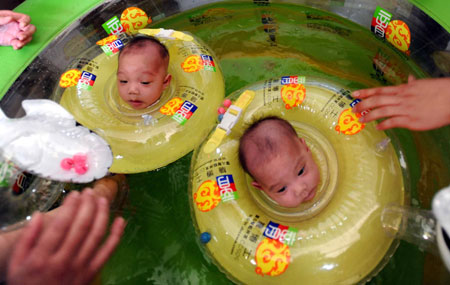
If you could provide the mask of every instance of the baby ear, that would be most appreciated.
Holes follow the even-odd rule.
[[[168,87],[170,83],[172,78],[171,74],[167,74],[165,78],[164,77],[163,86],[164,89]]]
[[[260,190],[263,190],[262,187],[258,182],[254,181],[252,182],[252,186]]]
[[[302,146],[304,146],[308,152],[310,151],[309,148],[306,143],[304,139],[305,138],[299,138],[299,140]]]

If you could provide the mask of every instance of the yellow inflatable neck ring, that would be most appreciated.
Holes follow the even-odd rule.
[[[247,88],[246,92],[238,91],[231,96],[233,103],[218,126],[212,131],[207,139],[194,153],[191,168],[190,193],[192,214],[198,233],[210,235],[212,239],[204,246],[211,259],[233,280],[246,284],[349,284],[367,281],[382,268],[398,244],[383,232],[380,220],[381,210],[388,204],[404,204],[405,194],[401,168],[394,149],[385,133],[377,130],[373,124],[364,125],[358,122],[358,115],[351,112],[352,105],[358,102],[349,96],[351,91],[324,80],[294,76],[288,76],[265,81]],[[252,188],[250,176],[244,173],[239,164],[237,152],[240,137],[251,123],[264,117],[274,115],[288,120],[306,141],[321,172],[321,180],[318,193],[313,200],[291,210],[279,206],[256,189]]]
[[[122,173],[132,173],[148,171],[167,165],[194,149],[205,138],[215,121],[217,109],[224,96],[224,86],[222,74],[212,51],[189,34],[172,30],[156,29],[142,29],[140,33],[158,38],[167,48],[170,54],[169,71],[173,80],[157,102],[143,110],[135,110],[128,106],[118,95],[116,80],[118,53],[112,53],[115,41],[120,40],[112,36],[105,39],[89,50],[67,71],[61,77],[60,86],[66,88],[59,103],[72,113],[78,122],[102,136],[111,146],[114,156],[114,161],[110,169],[111,172]],[[103,53],[98,55],[104,47],[112,45],[107,54]],[[127,37],[121,39],[126,43]]]

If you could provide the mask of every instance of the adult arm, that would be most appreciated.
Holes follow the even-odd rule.
[[[353,108],[353,112],[358,113],[368,110],[370,111],[359,119],[365,123],[384,118],[386,119],[377,125],[378,130],[384,130],[399,127],[420,131],[429,130],[441,127],[450,124],[450,78],[439,78],[415,80],[411,75],[408,81],[409,83],[396,86],[382,87],[355,91],[352,95],[363,100]]]

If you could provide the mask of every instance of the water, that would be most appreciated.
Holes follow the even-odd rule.
[[[310,8],[286,4],[274,4],[270,6],[258,7],[250,3],[221,3],[207,6],[172,16],[156,23],[153,27],[161,27],[189,31],[201,39],[215,51],[225,76],[226,95],[251,83],[272,77],[287,75],[319,76],[336,81],[350,89],[404,82],[409,73],[422,78],[426,75],[409,58],[389,45],[377,39],[366,29],[336,15]],[[103,271],[101,280],[106,284],[142,284],[146,282],[153,284],[227,284],[231,283],[210,260],[204,257],[192,224],[189,207],[188,186],[189,167],[192,153],[157,171],[128,176],[131,190],[128,205],[125,210],[128,225],[121,244]],[[414,133],[399,129],[394,133],[399,139],[397,146],[403,148],[406,154],[405,159],[409,167],[409,181],[412,205],[428,207],[435,188],[449,182],[448,171],[450,155],[447,147],[450,135],[449,129],[445,128],[434,132]],[[421,284],[423,280],[436,280],[442,273],[436,265],[436,259],[425,255],[412,245],[402,243],[386,266],[370,283],[375,284]],[[390,66],[383,73],[374,68],[380,61]],[[434,143],[441,147],[430,148]]]

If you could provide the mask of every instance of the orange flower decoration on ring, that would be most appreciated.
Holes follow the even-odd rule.
[[[411,34],[409,28],[406,23],[400,20],[392,20],[388,25],[386,32],[386,39],[393,45],[398,49],[403,52],[407,52],[410,46],[411,40]]]
[[[361,123],[357,120],[361,117],[361,114],[357,114],[353,113],[351,108],[349,108],[342,111],[338,119],[338,123],[336,127],[335,126],[335,130],[346,135],[353,135],[359,133],[363,128],[364,130],[365,124]]]
[[[131,34],[135,34],[137,33],[139,29],[145,28],[146,26],[152,22],[151,18],[147,16],[147,14],[141,9],[137,7],[129,7],[122,12],[120,19],[120,21],[126,33]]]
[[[283,101],[286,105],[285,106],[286,109],[290,109],[297,106],[301,105],[306,96],[306,90],[303,84],[287,84],[289,85],[284,85],[281,90],[281,97]]]
[[[203,212],[207,212],[212,210],[218,205],[221,200],[219,188],[216,182],[211,180],[207,180],[202,183],[199,187],[196,193],[194,193],[194,200],[199,210]]]
[[[190,73],[199,71],[203,69],[204,68],[203,63],[203,61],[199,55],[192,55],[188,57],[187,57],[181,65],[182,69],[186,72]]]
[[[78,80],[80,79],[82,72],[76,69],[71,69],[65,72],[61,75],[59,83],[60,87],[65,88],[74,86],[78,84]]]
[[[256,273],[262,275],[276,276],[280,275],[284,273],[288,267],[290,263],[290,251],[289,246],[286,245],[277,240],[274,240],[266,237],[263,241],[261,241],[256,250],[255,257],[256,262],[257,266],[255,270]]]
[[[118,36],[116,35],[111,35],[96,42],[97,45],[102,46],[107,45],[105,44],[111,43],[118,39]]]
[[[166,115],[174,115],[177,110],[181,107],[183,103],[182,99],[178,97],[175,97],[169,101],[163,106],[161,107],[159,111],[163,114]]]

